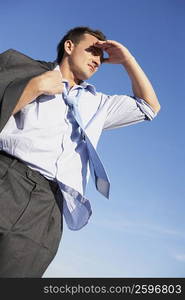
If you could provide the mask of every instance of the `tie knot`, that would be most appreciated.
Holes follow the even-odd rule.
[[[63,97],[65,101],[68,106],[73,107],[74,106],[76,101],[75,102],[75,97],[74,97],[64,94],[64,96]]]

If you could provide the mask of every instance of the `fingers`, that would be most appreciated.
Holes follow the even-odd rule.
[[[112,50],[113,49],[115,45],[114,46],[113,41],[108,40],[106,41],[98,41],[93,45],[96,47],[107,53],[109,57],[103,57],[102,61],[100,62],[105,63],[111,63],[110,57]]]
[[[43,94],[50,95],[58,94],[62,93],[63,89],[62,76],[60,72],[55,70],[54,71],[50,71],[43,73],[45,74],[40,75],[39,80],[39,88],[42,92]]]
[[[102,48],[107,48],[107,49],[112,47],[113,46],[118,46],[116,45],[120,44],[115,41],[110,40],[102,41],[98,40],[100,41],[97,41],[94,45],[95,47]]]

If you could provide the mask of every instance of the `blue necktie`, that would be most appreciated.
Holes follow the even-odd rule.
[[[70,96],[67,92],[67,90],[64,82],[64,88],[63,97],[66,103],[69,107],[74,118],[79,126],[81,130],[81,132],[86,142],[89,158],[90,173],[95,183],[96,189],[107,198],[109,198],[109,194],[110,184],[104,168],[98,155],[95,149],[90,140],[85,132],[79,112],[78,107],[78,100],[82,92],[83,88],[79,88],[77,96]]]

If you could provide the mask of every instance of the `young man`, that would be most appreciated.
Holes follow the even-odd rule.
[[[84,196],[90,168],[95,177],[96,187],[103,194],[108,197],[109,182],[97,158],[95,149],[102,130],[136,123],[145,120],[153,120],[160,108],[158,100],[150,82],[128,49],[118,42],[106,39],[102,32],[85,27],[78,27],[69,31],[59,43],[57,61],[53,63],[34,60],[27,56],[14,50],[8,50],[0,55],[0,79],[1,83],[0,92],[1,109],[0,114],[0,255],[0,277],[41,277],[56,254],[62,233],[62,215],[64,215],[68,227],[73,230],[77,230],[85,226],[91,214],[90,202]],[[121,64],[128,74],[131,80],[133,91],[133,97],[122,95],[108,96],[96,91],[95,87],[86,82],[99,68],[102,63]],[[103,57],[104,50],[108,55],[108,59]]]

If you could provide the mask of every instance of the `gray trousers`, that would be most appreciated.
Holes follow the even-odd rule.
[[[61,215],[62,206],[61,199],[59,202],[59,194],[61,194],[57,184],[48,180],[38,172],[30,169],[23,163],[15,158],[0,151],[0,277],[15,277],[19,278],[26,277],[41,277],[55,256],[61,239],[62,231],[62,213]]]

